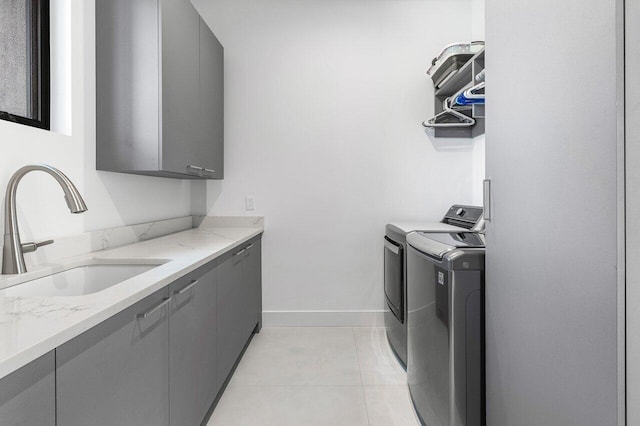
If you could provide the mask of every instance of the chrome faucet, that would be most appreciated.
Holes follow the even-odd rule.
[[[45,172],[52,176],[59,184],[64,192],[67,205],[71,213],[77,214],[87,211],[87,207],[78,191],[72,182],[59,170],[51,166],[42,164],[24,166],[15,172],[8,183],[5,202],[5,219],[2,274],[19,274],[27,272],[23,254],[37,250],[38,247],[53,243],[52,240],[36,243],[21,243],[18,226],[16,206],[16,194],[18,185],[24,175],[32,171],[40,171]]]

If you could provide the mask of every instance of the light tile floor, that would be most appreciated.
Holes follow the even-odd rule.
[[[406,374],[391,351],[383,328],[265,328],[253,339],[207,426],[339,426],[365,425],[378,426],[419,426],[414,413],[406,384]]]

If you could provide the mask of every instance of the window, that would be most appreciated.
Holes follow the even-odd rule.
[[[49,44],[49,0],[0,0],[0,119],[11,121],[46,129],[50,129],[50,77]]]

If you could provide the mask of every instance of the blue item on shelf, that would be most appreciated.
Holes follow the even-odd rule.
[[[464,93],[462,93],[458,95],[454,101],[455,104],[463,106],[468,105],[477,105],[475,104],[484,105],[485,103],[485,99],[484,97],[480,98],[473,98],[473,99],[465,97]]]

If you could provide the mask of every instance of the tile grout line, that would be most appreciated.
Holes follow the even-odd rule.
[[[362,375],[362,367],[360,363],[360,356],[359,354],[357,342],[355,334],[355,329],[351,328],[353,342],[356,356],[356,359],[358,367],[358,372],[360,379],[360,386],[364,386],[364,383]]]
[[[360,362],[360,358],[359,354],[357,341],[355,333],[355,328],[351,328],[352,333],[353,341],[356,354],[356,358],[358,365],[358,370],[360,378],[360,384],[361,394],[363,399],[366,416],[368,425],[371,426],[371,422],[365,393],[364,384],[362,373],[362,368]]]

